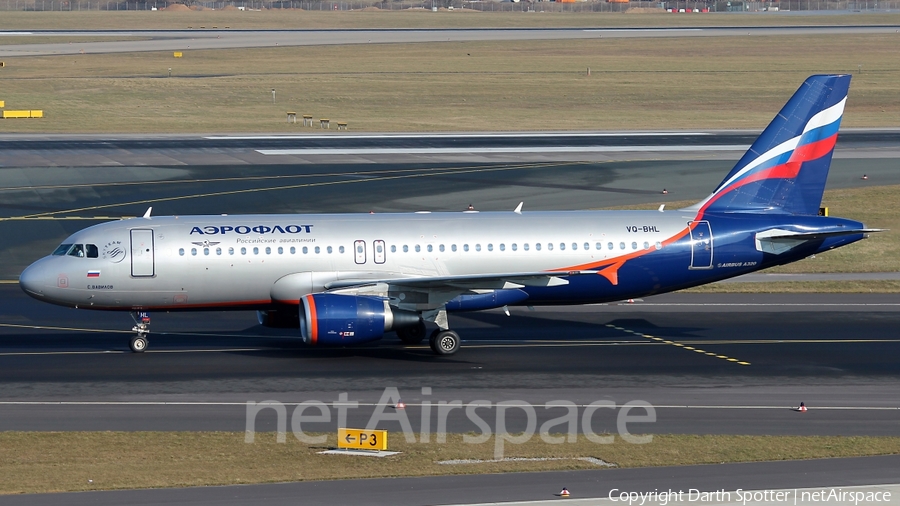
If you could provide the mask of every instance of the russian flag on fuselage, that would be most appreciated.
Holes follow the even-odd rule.
[[[818,212],[847,96],[850,75],[825,75],[809,77],[712,194],[696,206],[700,216],[706,212],[730,212],[751,211],[814,215]]]

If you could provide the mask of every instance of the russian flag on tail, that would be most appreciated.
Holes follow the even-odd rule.
[[[851,77],[847,75],[817,75],[809,77],[791,98],[713,193],[703,201],[689,209],[696,210],[701,217],[706,212],[770,212],[805,215],[816,215],[820,205],[846,100]]]
[[[87,273],[87,277],[90,278],[99,278],[101,274],[101,270],[89,270]]]

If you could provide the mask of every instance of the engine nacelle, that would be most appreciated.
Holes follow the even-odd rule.
[[[376,297],[320,293],[304,295],[300,300],[299,319],[301,335],[304,342],[311,345],[339,346],[365,343],[380,339],[386,331],[417,324],[420,318],[416,313],[391,309],[387,300]]]

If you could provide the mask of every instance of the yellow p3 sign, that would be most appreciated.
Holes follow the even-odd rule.
[[[387,430],[368,430],[340,428],[338,431],[338,448],[346,449],[369,450],[387,450]]]

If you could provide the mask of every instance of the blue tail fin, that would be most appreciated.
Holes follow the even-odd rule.
[[[700,215],[706,212],[772,212],[805,215],[818,214],[851,78],[847,75],[816,75],[808,78],[796,92],[723,181],[709,197],[688,209],[697,209]]]

